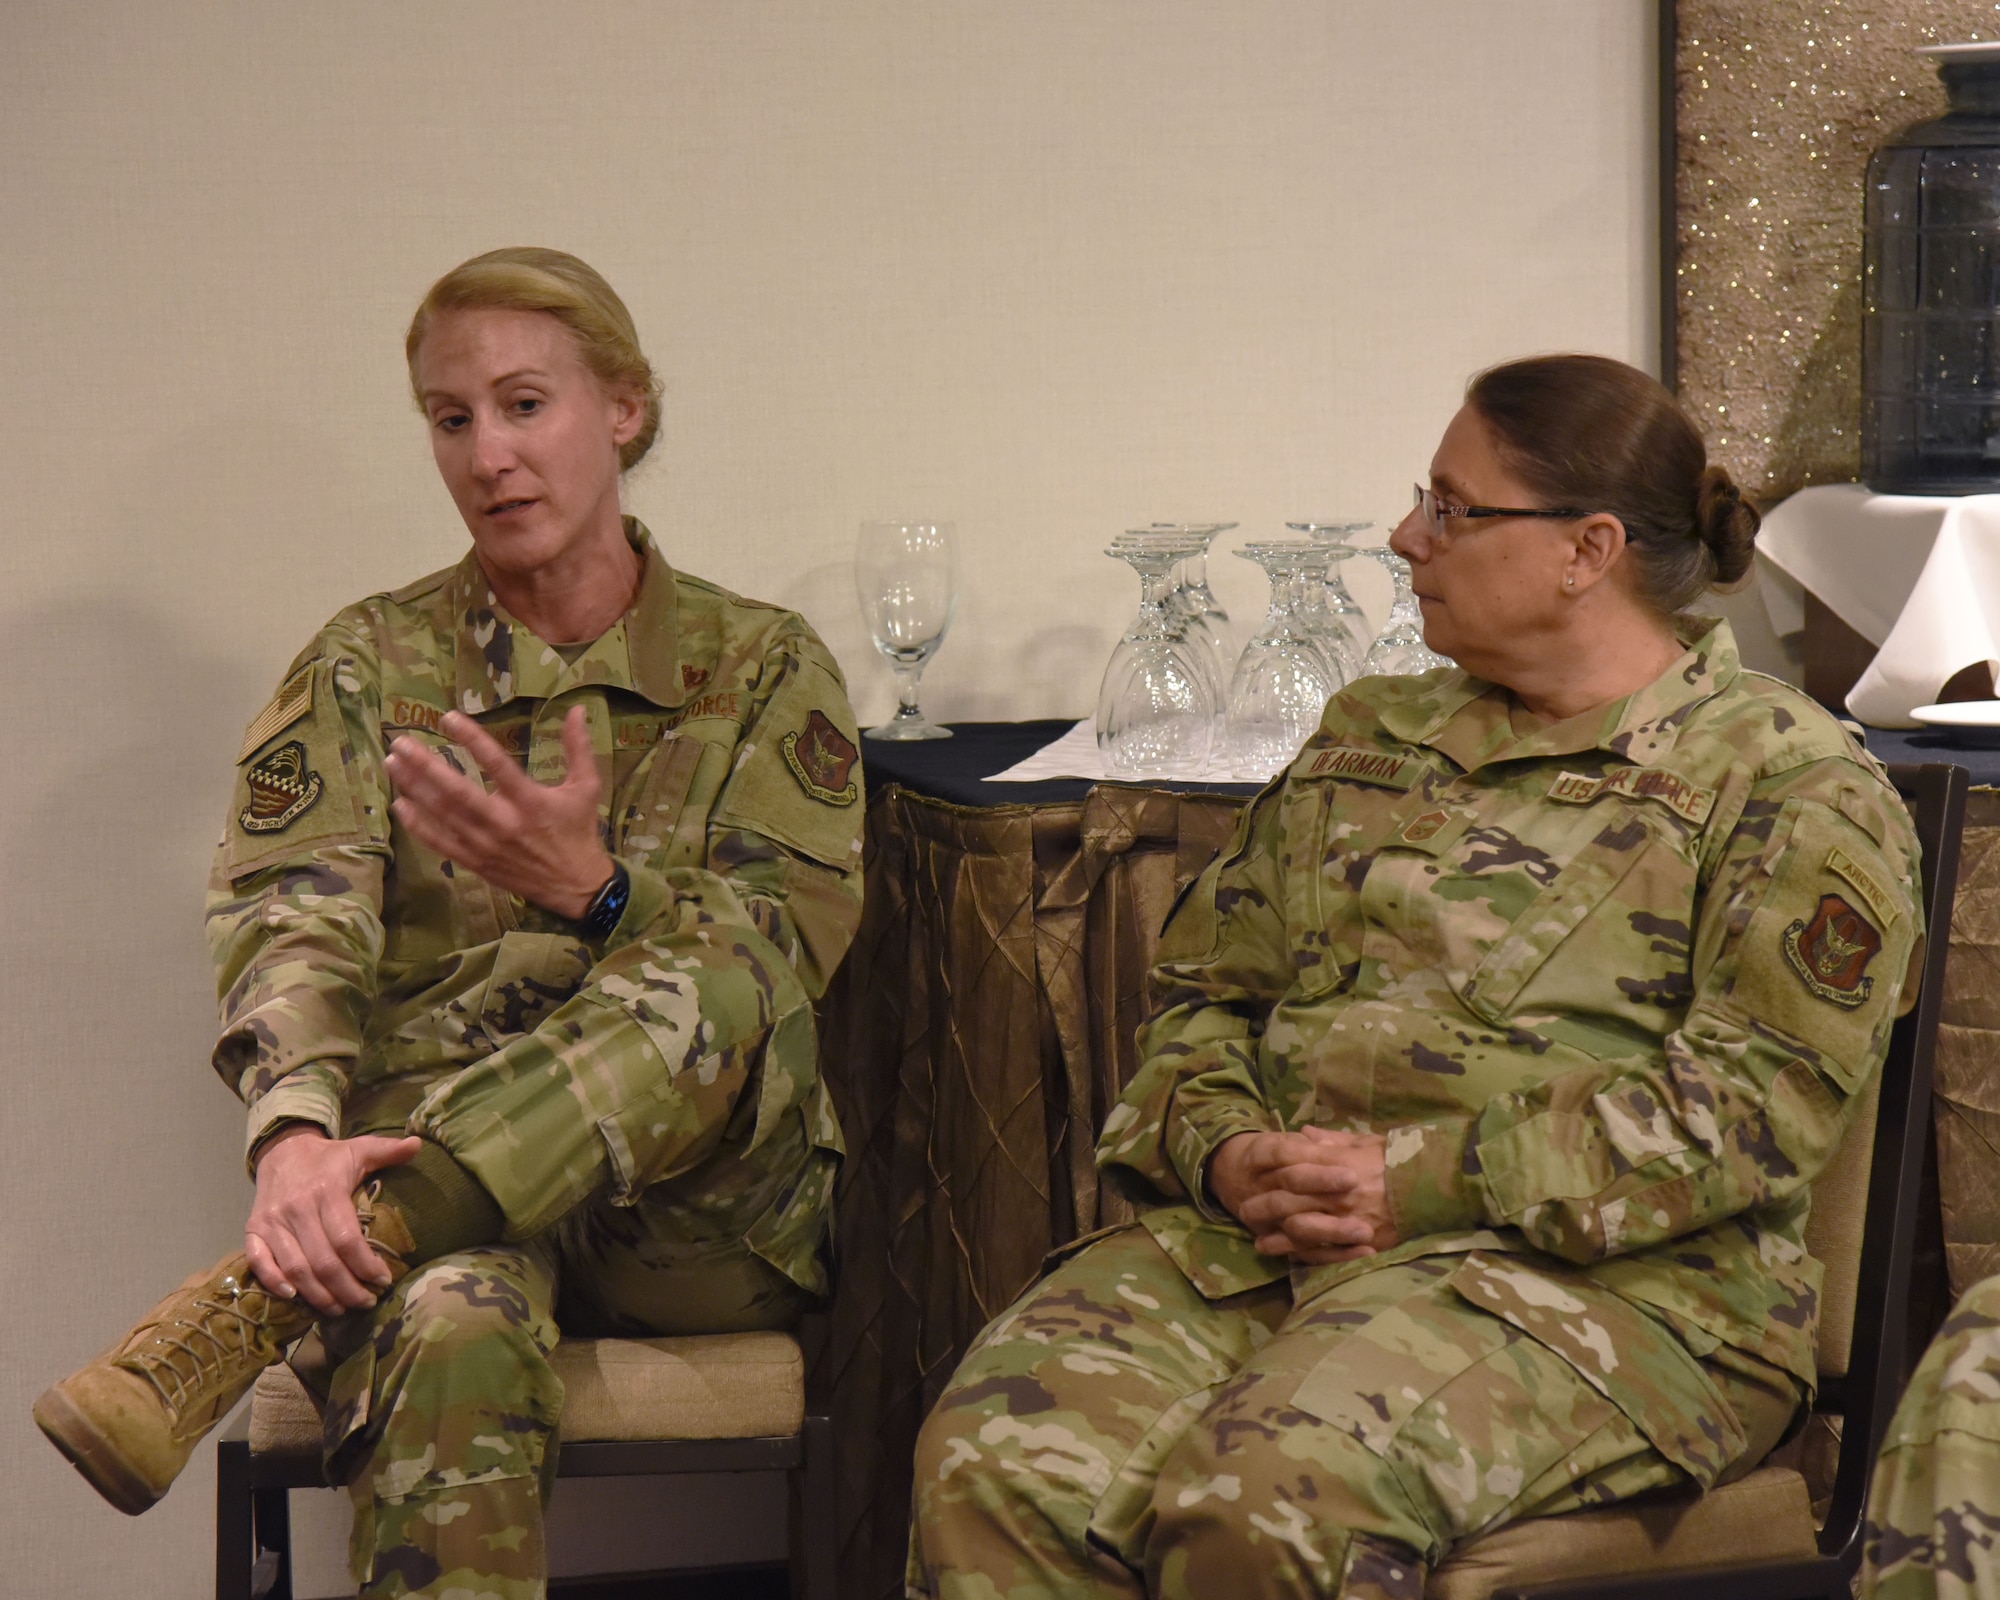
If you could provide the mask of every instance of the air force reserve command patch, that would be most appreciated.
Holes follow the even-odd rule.
[[[245,775],[250,801],[237,817],[242,830],[254,834],[279,833],[316,804],[323,790],[322,776],[308,768],[306,747],[300,740],[292,740],[267,754],[248,769]]]
[[[1805,984],[1817,997],[1847,1009],[1860,1006],[1868,999],[1874,981],[1865,970],[1884,942],[1881,933],[1840,894],[1823,892],[1812,920],[1795,919],[1782,936],[1785,957]]]
[[[854,744],[817,708],[810,713],[803,729],[785,733],[781,742],[782,752],[792,773],[810,797],[830,806],[847,806],[857,801],[860,786],[850,776],[859,753]]]

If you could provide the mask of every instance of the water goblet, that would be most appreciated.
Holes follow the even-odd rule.
[[[1167,601],[1167,625],[1187,646],[1187,654],[1208,685],[1215,709],[1214,752],[1221,752],[1225,735],[1223,722],[1228,676],[1225,663],[1226,635],[1210,624],[1210,615],[1188,583],[1189,563],[1205,560],[1209,541],[1224,525],[1177,525],[1156,523],[1142,529],[1128,529],[1112,539],[1112,554],[1136,547],[1171,553],[1175,561]],[[1220,617],[1226,629],[1227,617],[1210,596],[1213,617]],[[1205,571],[1199,579],[1199,590],[1206,593]]]
[[[1318,611],[1325,620],[1317,622],[1315,631],[1341,665],[1343,684],[1360,676],[1373,635],[1364,612],[1345,585],[1341,565],[1354,551],[1347,541],[1355,534],[1373,527],[1369,521],[1304,521],[1287,523],[1288,528],[1341,553],[1331,560]]]
[[[870,522],[862,523],[856,549],[856,587],[863,615],[875,646],[890,661],[898,683],[899,708],[890,721],[865,732],[867,738],[882,740],[927,740],[953,737],[951,729],[928,722],[918,704],[918,683],[925,665],[942,643],[954,614],[957,596],[957,556],[954,524],[946,522]]]
[[[1200,772],[1208,762],[1215,736],[1217,707],[1205,645],[1193,637],[1172,606],[1173,570],[1186,553],[1186,542],[1172,537],[1149,537],[1143,532],[1116,540],[1105,553],[1127,562],[1140,577],[1140,610],[1112,653],[1101,684],[1096,713],[1096,742],[1110,772],[1120,776],[1186,776]]]
[[[1233,522],[1191,523],[1154,522],[1147,530],[1183,534],[1198,542],[1195,549],[1178,564],[1173,603],[1186,616],[1192,629],[1206,640],[1219,663],[1228,661],[1231,620],[1208,584],[1206,562],[1214,538],[1239,526]]]
[[[1373,547],[1361,552],[1375,559],[1389,571],[1394,583],[1394,597],[1388,619],[1369,651],[1363,668],[1367,674],[1394,675],[1414,675],[1453,665],[1451,659],[1431,650],[1425,642],[1420,608],[1413,592],[1409,563],[1386,547]]]
[[[1261,627],[1245,647],[1232,676],[1228,696],[1229,757],[1238,775],[1264,780],[1285,766],[1320,722],[1326,703],[1337,687],[1329,661],[1305,627],[1299,613],[1299,588],[1321,558],[1319,552],[1304,541],[1268,541],[1248,544],[1236,552],[1264,569],[1270,584],[1270,605]]]

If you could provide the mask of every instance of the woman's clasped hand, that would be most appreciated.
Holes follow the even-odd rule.
[[[1344,1132],[1309,1126],[1297,1132],[1240,1133],[1222,1142],[1210,1162],[1207,1181],[1214,1196],[1253,1234],[1257,1251],[1315,1265],[1351,1260],[1384,1251],[1399,1242],[1385,1189],[1385,1138],[1377,1134]]]

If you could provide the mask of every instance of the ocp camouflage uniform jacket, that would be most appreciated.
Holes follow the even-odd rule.
[[[243,742],[236,791],[212,878],[206,925],[224,1012],[213,1065],[248,1104],[250,1146],[283,1120],[311,1121],[333,1134],[412,1129],[439,1137],[494,1193],[516,1238],[533,1234],[594,1191],[621,1201],[697,1169],[707,1211],[805,1288],[825,1292],[818,1250],[842,1139],[817,1068],[811,1008],[853,937],[861,903],[861,776],[853,720],[836,663],[799,616],[673,572],[637,522],[626,525],[645,567],[632,610],[571,662],[505,613],[471,553],[454,568],[341,611],[305,651]],[[562,780],[564,716],[582,705],[603,782],[606,840],[631,873],[630,902],[612,935],[593,948],[571,924],[492,887],[417,843],[392,817],[383,757],[389,739],[413,739],[478,775],[439,727],[452,707],[476,717],[541,782]],[[484,1086],[473,1104],[460,1079]]]
[[[1458,1252],[1457,1289],[1558,1352],[1702,1483],[1730,1456],[1688,1420],[1715,1414],[1697,1358],[1731,1346],[1813,1384],[1819,1267],[1802,1244],[1810,1181],[1832,1155],[1882,1057],[1919,925],[1916,843],[1900,801],[1833,718],[1792,688],[1741,670],[1728,626],[1716,622],[1657,681],[1600,712],[1518,731],[1512,696],[1455,670],[1362,681],[1336,697],[1295,763],[1248,811],[1230,848],[1194,883],[1164,935],[1139,1073],[1106,1123],[1097,1158],[1168,1204],[1144,1219],[1196,1286],[1212,1297],[1283,1276],[1204,1188],[1207,1159],[1233,1133],[1309,1125],[1384,1133],[1390,1206],[1404,1243],[1376,1258],[1297,1273],[1299,1293],[1398,1259]]]

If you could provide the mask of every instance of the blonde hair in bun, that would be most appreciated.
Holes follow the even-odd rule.
[[[646,455],[660,433],[661,386],[643,352],[629,310],[605,279],[581,259],[557,250],[534,247],[508,247],[488,252],[460,264],[433,284],[418,307],[406,335],[406,356],[413,393],[422,407],[415,364],[424,337],[434,316],[449,310],[496,309],[544,312],[558,319],[574,337],[580,359],[608,389],[635,389],[643,398],[645,416],[638,434],[620,448],[620,469],[627,472]]]

